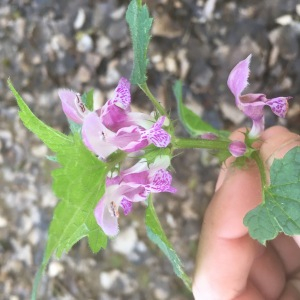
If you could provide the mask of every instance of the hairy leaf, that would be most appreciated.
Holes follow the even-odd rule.
[[[91,249],[94,253],[98,252],[101,248],[105,248],[107,243],[107,238],[96,222],[93,211],[97,203],[103,195],[105,188],[105,182],[107,170],[106,164],[98,160],[95,155],[88,150],[82,142],[79,134],[75,132],[75,136],[66,136],[48,126],[38,119],[32,112],[15,89],[10,81],[7,82],[16,99],[20,109],[20,117],[26,127],[34,133],[52,150],[56,153],[55,160],[62,166],[58,169],[54,170],[52,174],[54,180],[53,189],[60,200],[54,211],[53,219],[50,225],[48,235],[48,240],[42,263],[36,275],[31,298],[35,300],[39,281],[53,253],[59,258],[64,252],[68,252],[74,244],[84,237],[88,237],[88,242]]]
[[[171,244],[168,240],[162,228],[154,208],[153,203],[151,197],[149,197],[148,204],[146,211],[146,216],[145,220],[146,224],[147,234],[150,240],[158,246],[161,250],[167,257],[171,263],[173,267],[175,273],[184,283],[189,290],[191,290],[191,280],[184,271],[182,264]]]
[[[126,14],[126,20],[129,26],[131,34],[134,55],[133,64],[133,69],[131,79],[132,84],[136,84],[140,85],[146,82],[146,72],[148,63],[147,52],[148,47],[151,36],[150,33],[151,28],[153,19],[149,17],[149,13],[146,5],[142,5],[141,1],[137,0],[132,0],[129,5]]]
[[[20,109],[19,115],[25,126],[42,140],[52,151],[57,152],[64,147],[70,145],[71,141],[70,137],[69,137],[54,129],[50,127],[37,118],[32,112],[19,94],[14,87],[11,81],[8,79],[8,85],[10,89],[15,97],[17,102]]]
[[[267,240],[273,240],[281,231],[287,235],[296,235],[300,234],[300,161],[300,147],[295,147],[286,154],[283,159],[275,159],[270,170],[270,186],[266,187],[264,191],[264,201],[257,207],[249,212],[244,219],[244,224],[249,227],[249,232],[252,237],[260,242],[260,243],[265,244]]]

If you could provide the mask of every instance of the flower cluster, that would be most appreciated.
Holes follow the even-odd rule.
[[[160,117],[156,122],[152,116],[142,113],[130,111],[130,104],[131,100],[130,91],[130,84],[125,78],[121,78],[112,99],[108,100],[102,108],[94,111],[89,111],[81,100],[80,95],[68,90],[59,90],[59,96],[62,102],[62,107],[64,112],[69,119],[79,124],[82,124],[82,135],[85,145],[101,159],[104,160],[111,154],[118,149],[128,152],[134,152],[143,149],[151,143],[158,147],[167,147],[170,142],[170,136],[162,127],[167,118],[164,116]]]
[[[131,100],[130,91],[130,84],[125,78],[121,78],[112,98],[107,101],[102,108],[93,111],[89,111],[83,102],[80,95],[70,90],[60,90],[59,94],[62,104],[63,111],[70,120],[82,126],[81,132],[84,144],[102,160],[104,161],[114,152],[118,149],[130,153],[139,151],[151,144],[163,149],[169,145],[171,138],[169,134],[162,128],[167,119],[163,115],[156,120],[150,115],[137,112],[131,112],[130,107]],[[172,176],[166,169],[170,166],[170,157],[166,155],[156,157],[153,163],[148,163],[146,159],[142,159],[129,169],[120,171],[114,176],[107,177],[106,182],[106,190],[95,209],[94,214],[98,224],[108,236],[115,236],[118,232],[118,228],[119,206],[123,209],[124,215],[130,214],[134,202],[146,201],[150,193],[169,192],[173,193],[177,190],[171,186]]]
[[[288,101],[292,97],[280,97],[269,99],[267,99],[266,95],[259,93],[252,93],[241,95],[241,94],[248,84],[248,79],[250,71],[249,68],[251,58],[250,54],[246,59],[241,61],[234,67],[229,76],[227,84],[229,88],[235,97],[236,105],[245,115],[252,119],[253,123],[252,128],[249,134],[250,138],[257,138],[261,133],[264,129],[264,114],[263,110],[264,106],[269,106],[275,115],[281,117],[285,117],[286,113],[288,109]]]
[[[170,157],[166,155],[156,157],[154,162],[149,165],[147,161],[143,159],[138,162],[132,167],[126,170],[120,172],[120,174],[111,178],[107,178],[106,183],[106,190],[104,195],[96,207],[94,212],[97,222],[106,234],[110,236],[115,236],[118,232],[118,228],[119,206],[123,209],[124,216],[130,213],[134,202],[146,201],[150,193],[170,192],[172,193],[177,192],[175,188],[171,186],[172,176],[166,169],[170,166]]]

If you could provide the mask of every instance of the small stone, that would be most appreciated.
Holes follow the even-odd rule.
[[[104,272],[100,273],[100,283],[104,290],[112,290],[119,295],[130,294],[136,290],[138,286],[137,287],[137,282],[135,281],[126,274],[121,272],[118,270],[113,270],[109,272]]]
[[[126,6],[122,5],[124,6],[121,6],[115,10],[110,14],[111,19],[114,20],[118,20],[122,18],[123,18],[123,17],[125,14],[126,10]]]
[[[78,12],[77,13],[76,17],[73,24],[73,28],[76,30],[81,29],[84,24],[86,19],[86,15],[84,10],[83,8],[79,8]]]
[[[4,217],[0,216],[0,228],[3,228],[7,226],[7,221]]]
[[[117,236],[112,242],[112,249],[116,252],[122,254],[126,256],[130,256],[134,249],[138,240],[136,229],[133,227],[129,227],[126,229],[121,231]]]
[[[115,42],[118,42],[122,40],[127,36],[128,32],[128,27],[125,20],[123,18],[122,20],[115,22],[111,23],[111,24],[108,29],[107,33],[111,40]]]
[[[76,47],[79,52],[86,53],[92,51],[93,47],[93,41],[91,37],[87,34],[83,34],[78,41]]]
[[[296,7],[296,11],[299,16],[300,16],[300,4],[297,4]]]
[[[104,57],[108,57],[112,56],[113,52],[113,47],[110,39],[106,36],[103,35],[99,37],[97,41],[97,52]]]
[[[90,71],[84,66],[80,66],[78,70],[76,75],[75,76],[78,81],[82,83],[86,83],[86,82],[90,81],[91,77]]]
[[[56,277],[64,271],[64,266],[60,263],[56,261],[54,261],[49,264],[48,272],[48,276],[52,278]]]
[[[277,18],[276,19],[276,23],[281,25],[283,26],[290,25],[293,21],[293,19],[291,15],[283,15]]]
[[[43,143],[42,145],[37,145],[32,147],[32,149],[31,149],[34,156],[41,158],[45,157],[47,154],[48,150],[47,145],[46,147]]]

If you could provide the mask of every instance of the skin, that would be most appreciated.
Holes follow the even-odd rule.
[[[247,227],[243,226],[243,218],[248,211],[260,204],[261,200],[261,189],[260,176],[256,164],[251,162],[246,169],[239,169],[231,167],[232,157],[222,168],[217,182],[215,194],[205,214],[200,237],[193,286],[193,293],[196,300],[300,300],[300,236],[289,237],[281,234],[275,239],[267,243],[266,247],[261,245],[249,236]],[[260,153],[265,164],[267,174],[274,158],[282,158],[288,150],[300,145],[300,137],[284,128],[277,126],[265,131],[261,136]],[[239,130],[232,135],[232,140],[243,140],[244,136]]]

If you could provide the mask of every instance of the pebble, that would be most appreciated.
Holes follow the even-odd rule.
[[[85,12],[83,8],[79,8],[78,12],[77,13],[76,17],[73,24],[73,28],[76,30],[78,30],[82,28],[86,20],[86,16]]]
[[[64,267],[61,263],[56,261],[51,261],[53,262],[50,262],[48,269],[48,273],[47,271],[48,276],[52,278],[56,277],[60,274],[64,272]]]
[[[48,151],[48,149],[46,145],[42,144],[40,145],[36,145],[31,148],[31,150],[34,156],[41,158],[43,158],[47,155]]]
[[[78,39],[76,47],[77,51],[84,53],[91,52],[93,49],[93,41],[90,35],[86,34],[84,34]]]
[[[113,48],[111,40],[106,36],[105,35],[101,35],[97,40],[96,45],[97,51],[101,56],[106,57],[112,56],[113,52]]]
[[[105,272],[101,272],[100,275],[100,283],[103,288],[103,289],[108,290],[114,291],[114,293],[121,295],[127,295],[132,293],[136,290],[137,286],[137,282],[131,278],[126,274],[118,270],[111,270],[113,271]]]
[[[137,233],[135,228],[131,226],[124,230],[122,230],[112,242],[112,249],[116,252],[122,254],[126,256],[130,256],[134,249],[138,240],[138,238]]]
[[[84,83],[89,82],[91,78],[91,74],[88,68],[84,66],[80,66],[75,76],[75,77],[79,82]]]
[[[8,223],[6,218],[5,218],[1,216],[0,217],[0,228],[2,228],[6,227]]]

